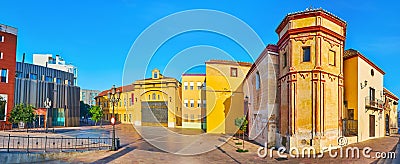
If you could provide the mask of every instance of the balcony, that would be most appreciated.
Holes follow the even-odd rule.
[[[365,106],[370,109],[377,110],[383,110],[384,105],[383,101],[375,98],[375,99],[369,97],[365,97]]]
[[[348,137],[353,136],[357,136],[358,134],[358,122],[357,120],[353,120],[343,119],[343,127],[344,125],[343,132],[344,136]]]

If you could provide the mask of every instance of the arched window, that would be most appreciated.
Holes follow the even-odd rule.
[[[256,72],[256,88],[257,90],[260,89],[260,76],[259,72]]]
[[[154,92],[152,95],[152,99],[155,100],[156,100],[156,94]]]

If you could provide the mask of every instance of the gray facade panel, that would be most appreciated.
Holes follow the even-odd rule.
[[[52,108],[63,109],[65,114],[65,126],[79,126],[80,108],[80,88],[76,86],[63,84],[65,83],[58,84],[54,82],[47,82],[39,76],[51,76],[54,78],[59,78],[63,81],[67,80],[71,80],[73,83],[73,74],[53,69],[35,65],[23,63],[17,63],[17,72],[26,75],[33,73],[38,75],[38,80],[34,80],[26,77],[27,76],[19,77],[15,77],[15,95],[14,104],[29,104],[37,108],[45,108],[44,102],[48,97],[52,102]],[[50,121],[52,119],[50,115],[49,117]],[[53,111],[49,111],[50,114]]]

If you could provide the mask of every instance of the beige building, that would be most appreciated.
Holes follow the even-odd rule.
[[[385,100],[384,99],[385,123],[385,131],[386,135],[397,134],[398,134],[398,107],[398,102],[399,98],[395,95],[385,88],[384,89],[383,88]]]
[[[345,95],[345,110],[343,111],[344,127],[344,135],[348,137],[349,143],[364,141],[368,139],[386,136],[385,134],[384,103],[383,78],[385,73],[377,66],[356,50],[351,49],[345,51],[344,59]]]
[[[276,91],[276,80],[279,69],[279,59],[277,46],[273,45],[268,45],[264,51],[260,55],[250,69],[243,83],[243,90],[245,98],[244,104],[245,108],[245,112],[247,112],[248,116],[249,139],[257,142],[263,145],[268,142],[268,147],[276,146],[276,140],[277,124],[279,117],[279,109]]]
[[[181,83],[182,81],[182,117],[182,128],[190,128],[201,129],[202,127],[202,119],[204,115],[202,115],[202,109],[205,105],[205,99],[203,103],[203,101],[201,95],[203,87],[205,80],[205,74],[184,74],[183,73]]]

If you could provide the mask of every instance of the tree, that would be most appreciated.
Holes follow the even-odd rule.
[[[17,123],[22,122],[26,125],[27,125],[28,122],[31,122],[35,120],[35,114],[34,107],[30,105],[20,104],[15,106],[14,107],[11,112],[9,118],[11,123]],[[27,130],[28,132],[28,127],[26,126]]]
[[[97,122],[101,120],[104,114],[103,113],[102,109],[98,106],[92,106],[89,111],[90,115],[91,113],[92,119],[93,120],[95,121],[95,126],[97,123]],[[101,124],[100,126],[102,126]]]
[[[236,126],[241,130],[243,134],[242,135],[242,144],[243,148],[240,150],[239,148],[237,151],[247,152],[246,151],[244,148],[244,134],[247,129],[248,122],[246,118],[246,116],[241,116],[243,117],[239,117],[235,119],[235,126]]]
[[[81,119],[82,117],[87,118],[89,113],[90,105],[86,104],[82,101],[80,101],[80,113]]]

